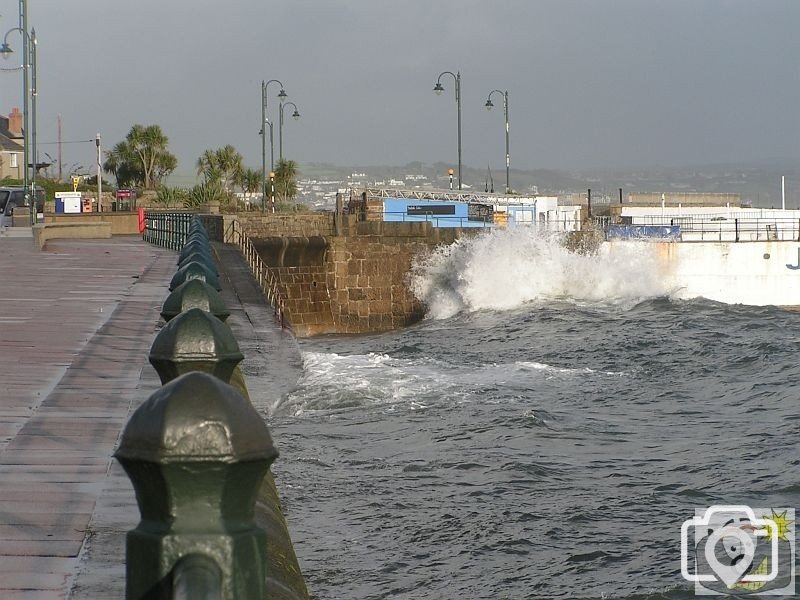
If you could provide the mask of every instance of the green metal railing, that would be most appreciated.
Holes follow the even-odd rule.
[[[145,211],[143,237],[144,241],[163,247],[178,250],[182,248],[189,230],[194,214],[185,212],[175,212]]]
[[[160,329],[148,356],[163,385],[130,416],[115,454],[133,483],[141,516],[138,526],[126,535],[126,599],[174,599],[225,600],[266,599],[305,600],[309,597],[281,510],[270,466],[278,455],[266,423],[250,401],[250,396],[238,364],[244,358],[229,326],[223,320],[229,313],[214,288],[213,252],[200,217],[181,213],[154,213],[148,241],[171,248],[180,237],[189,241],[178,262],[183,265],[172,279],[161,315],[169,321]]]

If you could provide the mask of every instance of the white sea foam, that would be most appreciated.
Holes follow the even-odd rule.
[[[398,358],[379,353],[345,355],[325,352],[302,352],[304,374],[296,390],[273,409],[273,413],[299,415],[308,412],[348,409],[371,406],[382,406],[389,410],[394,406],[405,406],[412,409],[423,409],[443,401],[459,403],[478,396],[486,386],[501,386],[511,389],[531,389],[540,383],[554,378],[599,377],[622,373],[602,372],[586,368],[564,368],[537,362],[520,361],[504,363],[488,363],[480,366],[451,364],[431,358],[416,359]]]
[[[578,368],[565,368],[557,367],[538,362],[522,361],[518,361],[516,365],[518,368],[544,372],[550,374],[596,374],[612,376],[619,376],[627,374],[621,371],[600,371],[586,367]]]
[[[531,302],[559,299],[581,302],[620,304],[635,304],[643,300],[669,294],[673,283],[659,274],[657,258],[650,244],[628,244],[610,256],[603,252],[593,255],[572,253],[563,246],[559,235],[540,231],[532,227],[517,227],[461,239],[451,245],[439,247],[432,253],[417,260],[411,273],[411,287],[418,299],[427,304],[429,317],[448,318],[459,312],[485,309],[506,310]]]

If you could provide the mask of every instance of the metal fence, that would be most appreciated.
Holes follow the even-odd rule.
[[[784,218],[765,218],[751,217],[741,218],[711,217],[704,215],[700,216],[657,216],[635,217],[632,224],[639,225],[669,227],[679,227],[680,231],[679,239],[683,242],[704,241],[745,242],[768,241],[800,241],[800,219]]]
[[[224,242],[237,246],[246,260],[251,271],[262,292],[273,308],[275,316],[281,327],[291,329],[291,325],[286,315],[286,300],[279,284],[278,278],[262,259],[250,238],[243,230],[238,220],[233,220],[225,231]]]
[[[223,241],[224,235],[221,215],[207,214],[201,215],[186,211],[166,211],[153,209],[144,211],[144,220],[142,233],[144,241],[164,247],[177,250],[183,247],[192,219],[198,219],[208,233],[209,239],[216,241]]]
[[[185,212],[175,212],[145,211],[143,237],[144,241],[163,247],[178,250],[182,248],[185,242],[194,214]]]

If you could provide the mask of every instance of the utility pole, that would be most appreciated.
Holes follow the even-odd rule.
[[[102,164],[101,155],[101,137],[98,132],[96,135],[97,161],[97,182],[98,204],[98,212],[102,212],[102,182],[101,169],[102,169],[101,162]]]
[[[37,138],[37,73],[36,50],[37,43],[35,29],[32,28],[30,33],[29,58],[31,66],[31,88],[30,92],[31,96],[31,143],[32,167],[31,181],[33,213],[32,224],[36,224],[38,216],[38,204],[36,188],[37,168],[38,159]]]
[[[58,148],[58,181],[61,182],[63,174],[62,171],[62,125],[61,116],[59,113],[57,116],[57,126]]]

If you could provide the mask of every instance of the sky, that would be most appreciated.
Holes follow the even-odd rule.
[[[232,144],[251,168],[261,165],[261,80],[280,79],[302,118],[284,120],[284,156],[298,161],[367,166],[457,161],[457,108],[452,77],[442,76],[445,92],[438,97],[432,89],[442,71],[461,72],[463,165],[502,171],[506,159],[502,98],[494,94],[495,110],[485,111],[486,96],[493,89],[508,90],[512,168],[555,169],[698,165],[800,158],[800,0],[290,0],[28,0],[29,23],[38,36],[38,134],[41,152],[56,156],[57,115],[61,115],[64,142],[63,165],[94,165],[94,136],[100,132],[105,148],[122,140],[133,123],[161,125],[179,162],[178,173],[193,174],[196,159],[206,149]],[[0,114],[22,104],[22,77],[18,71],[0,71]],[[18,1],[0,0],[0,27],[18,27]],[[269,87],[268,117],[277,122],[277,84]],[[18,51],[21,37],[14,31],[8,41]],[[19,52],[3,63],[6,68],[19,62]],[[275,151],[278,155],[278,131],[275,125]]]

